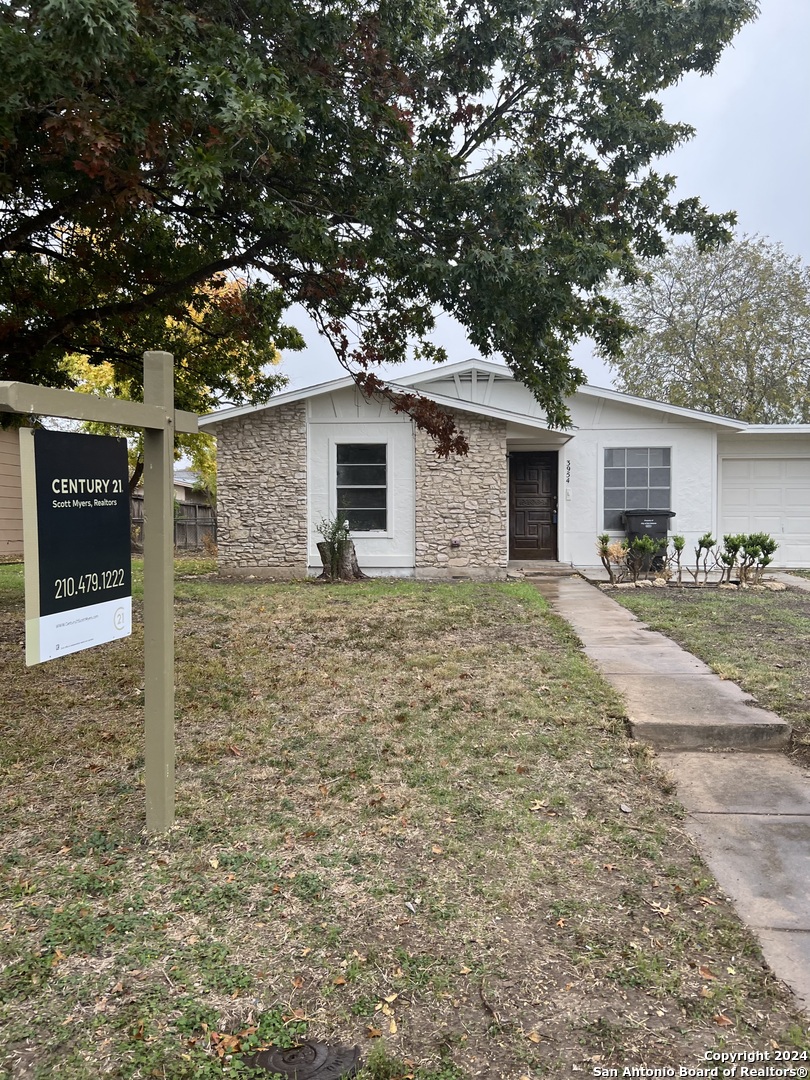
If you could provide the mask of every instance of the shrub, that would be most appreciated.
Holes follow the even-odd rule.
[[[713,535],[709,531],[698,539],[695,549],[695,565],[687,568],[696,585],[707,584],[711,572],[721,567],[720,581],[731,581],[733,573],[737,571],[741,587],[758,583],[778,547],[773,537],[766,533],[738,534],[724,535],[722,547],[718,549]],[[611,584],[618,584],[630,577],[636,582],[640,576],[649,573],[657,556],[663,556],[665,568],[656,572],[671,578],[674,564],[678,584],[682,583],[683,568],[681,561],[686,542],[684,536],[676,535],[661,543],[648,535],[634,538],[632,542],[611,540],[609,534],[603,533],[597,537],[597,551],[606,570]],[[668,550],[671,541],[672,553]]]

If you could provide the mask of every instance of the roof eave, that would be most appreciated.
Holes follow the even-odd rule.
[[[531,417],[524,413],[517,413],[494,407],[421,390],[419,390],[420,395],[449,410],[466,412],[533,427],[563,435],[566,431],[549,426],[546,417]],[[388,383],[392,388],[407,391],[416,388],[403,381],[402,383]]]
[[[337,380],[333,380],[308,387],[285,392],[275,395],[268,401],[259,405],[250,405],[234,407],[201,416],[198,420],[200,427],[209,427],[248,415],[254,414],[277,407],[284,404],[294,403],[312,397],[341,390],[355,385],[354,380],[350,375]]]
[[[739,431],[738,434],[762,435],[783,434],[810,435],[810,424],[798,424],[748,424]]]
[[[691,420],[695,420],[733,429],[739,431],[744,430],[747,426],[744,422],[716,415],[635,396],[619,391],[591,386],[586,384],[578,388],[577,393],[583,393],[589,396],[596,396],[601,398],[669,414]]]

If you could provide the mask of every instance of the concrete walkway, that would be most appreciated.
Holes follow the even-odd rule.
[[[579,577],[539,579],[533,582],[552,608],[570,623],[582,641],[585,653],[625,698],[633,736],[656,747],[660,763],[676,782],[679,798],[688,812],[687,827],[724,892],[729,896],[742,920],[754,931],[773,972],[793,989],[803,1007],[810,1012],[810,771],[798,767],[776,750],[787,745],[791,728],[778,716],[761,708],[736,685],[718,677],[707,666],[666,637],[652,630],[596,587]],[[800,582],[810,590],[810,581],[790,579],[790,585]]]

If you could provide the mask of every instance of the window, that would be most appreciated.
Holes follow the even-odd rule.
[[[623,529],[622,511],[628,509],[669,509],[671,498],[671,450],[667,448],[618,448],[604,450],[604,529],[619,531]]]
[[[352,532],[386,531],[387,525],[387,444],[337,444],[337,502],[338,514],[348,521]]]

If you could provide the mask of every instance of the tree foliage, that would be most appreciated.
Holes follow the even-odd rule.
[[[140,391],[139,382],[130,374],[122,375],[110,361],[92,363],[83,355],[73,355],[66,358],[62,364],[66,379],[76,391],[102,397],[130,400]],[[174,454],[176,461],[185,455],[198,479],[198,488],[214,499],[216,495],[217,470],[215,441],[212,436],[204,432],[194,434],[174,433]],[[123,436],[127,439],[130,473],[130,490],[134,491],[141,482],[144,466],[144,451],[143,430],[96,421],[84,421],[78,425],[80,430],[90,434]]]
[[[610,271],[632,280],[637,257],[661,254],[668,232],[694,234],[702,243],[724,233],[731,218],[709,215],[695,198],[672,203],[673,177],[658,175],[649,163],[691,134],[687,126],[665,121],[655,95],[690,70],[709,72],[735,31],[756,12],[755,0],[318,0],[195,0],[21,0],[0,10],[0,202],[3,214],[0,292],[0,376],[59,382],[61,358],[72,352],[125,367],[145,348],[167,347],[166,319],[183,319],[200,287],[216,273],[233,272],[250,279],[237,309],[220,313],[239,340],[289,349],[299,340],[283,323],[286,306],[298,302],[311,313],[350,370],[362,373],[404,358],[409,343],[421,343],[421,356],[437,356],[426,341],[437,307],[457,317],[484,356],[497,350],[545,406],[552,424],[566,422],[563,400],[583,379],[569,364],[570,345],[589,333],[605,354],[615,353],[626,327],[601,285]],[[256,402],[270,393],[257,361],[234,373],[207,343],[189,353],[188,366],[211,392]]]
[[[619,298],[627,317],[639,328],[622,358],[613,361],[619,390],[753,423],[810,422],[810,267],[787,254],[781,245],[758,238],[743,237],[725,246],[702,252],[692,244],[677,246],[652,264],[648,274],[634,286],[620,291]]]

